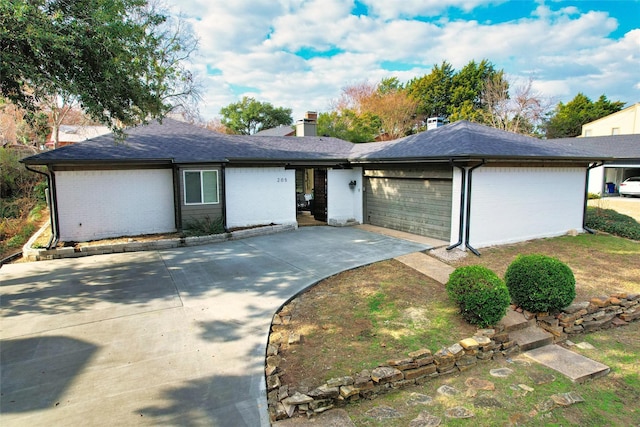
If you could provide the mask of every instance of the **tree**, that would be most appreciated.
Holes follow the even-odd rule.
[[[291,108],[275,107],[267,102],[260,102],[251,97],[245,97],[240,101],[230,104],[220,110],[222,126],[223,125],[238,134],[251,135],[263,129],[269,129],[281,125],[291,125],[293,122]]]
[[[368,142],[376,139],[383,140],[396,139],[405,136],[411,132],[415,125],[417,102],[409,96],[403,86],[396,77],[384,78],[377,84],[366,81],[350,85],[343,88],[340,98],[334,103],[334,113],[323,115],[319,121],[319,134],[325,134],[354,142]]]
[[[30,111],[35,111],[40,101],[49,96],[59,96],[77,99],[80,105],[93,119],[106,124],[116,130],[119,125],[130,125],[153,118],[160,118],[170,110],[175,100],[198,96],[192,76],[184,67],[184,62],[195,49],[197,43],[184,26],[176,26],[175,21],[145,0],[1,0],[0,6],[0,94],[17,105]]]
[[[503,130],[535,136],[540,136],[540,130],[544,123],[545,118],[551,106],[550,100],[533,89],[533,80],[529,79],[526,83],[518,85],[511,85],[500,75],[496,74],[485,82],[483,93],[483,101],[485,106],[483,122],[490,126]],[[513,96],[509,95],[510,85]]]
[[[374,141],[379,131],[379,125],[377,118],[368,113],[362,114],[358,114],[353,110],[347,109],[343,109],[339,111],[334,111],[327,113],[319,113],[317,128],[318,135],[327,136],[338,138],[356,143],[369,142]]]
[[[390,140],[400,138],[410,134],[416,123],[416,112],[418,103],[407,95],[406,91],[401,89],[385,88],[384,92],[378,89],[373,95],[364,101],[363,110],[378,118],[380,128],[378,133],[381,140]]]
[[[439,116],[448,117],[450,105],[451,106],[454,69],[452,65],[444,60],[440,66],[435,64],[430,74],[411,80],[407,85],[408,95],[418,102],[417,112],[425,117],[430,117]]]
[[[485,59],[478,63],[471,61],[452,77],[452,85],[451,104],[447,111],[449,120],[452,122],[459,120],[468,120],[482,123],[484,115],[483,113],[487,106],[483,95],[486,81],[491,80],[498,82],[504,80],[503,75],[503,71],[497,71],[492,63]],[[508,90],[508,82],[504,82],[506,85]]]
[[[546,127],[546,138],[552,138],[575,137],[580,135],[582,131],[582,125],[606,116],[615,112],[619,111],[624,107],[625,103],[620,101],[609,101],[604,94],[594,103],[583,93],[578,93],[573,99],[566,104],[558,103],[553,114],[548,121]]]

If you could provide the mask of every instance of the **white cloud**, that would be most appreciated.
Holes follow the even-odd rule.
[[[327,0],[239,0],[229,1],[183,0],[180,7],[190,19],[201,41],[201,52],[194,61],[194,68],[204,79],[206,87],[201,111],[204,118],[212,118],[223,107],[245,95],[293,109],[296,120],[308,109],[327,110],[331,100],[338,97],[344,86],[365,80],[376,81],[395,74],[402,82],[430,72],[432,65],[447,59],[457,70],[472,60],[488,59],[511,75],[535,78],[535,87],[546,95],[565,101],[582,91],[592,98],[604,93],[611,99],[638,102],[640,79],[636,70],[640,68],[640,30],[631,31],[618,41],[609,37],[617,27],[617,21],[604,12],[581,12],[575,7],[567,7],[554,11],[543,4],[530,15],[513,21],[492,24],[470,20],[450,20],[446,17],[428,22],[410,19],[414,15],[429,16],[432,11],[443,10],[450,6],[471,10],[475,7],[487,7],[501,2],[451,0],[443,2],[411,0],[392,2],[384,0],[365,0],[370,16],[352,16],[353,1]],[[335,52],[331,57],[316,56],[306,59],[296,55],[299,49]],[[382,67],[387,62],[406,64],[404,72],[389,72]],[[206,75],[207,67],[218,71],[213,75]]]

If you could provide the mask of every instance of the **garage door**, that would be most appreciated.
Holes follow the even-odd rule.
[[[434,171],[386,170],[366,171],[366,221],[374,225],[445,240],[450,240],[452,189],[451,170],[443,169]]]
[[[61,241],[86,241],[113,237],[160,233],[175,231],[175,221],[172,171],[168,169],[149,169],[145,170],[99,170],[77,171],[59,171],[55,174],[60,237]]]

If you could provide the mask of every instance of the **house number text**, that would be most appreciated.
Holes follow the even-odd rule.
[[[277,178],[277,182],[279,183],[282,182],[287,182],[287,178],[285,177],[281,177]]]

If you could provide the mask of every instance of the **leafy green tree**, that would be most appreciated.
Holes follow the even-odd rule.
[[[453,79],[455,71],[452,65],[444,60],[441,65],[434,65],[430,74],[417,78],[412,79],[406,86],[409,96],[415,99],[418,103],[417,112],[425,117],[442,116],[447,117],[451,105],[453,93]]]
[[[502,70],[497,71],[492,63],[484,58],[479,64],[472,60],[453,76],[452,83],[452,87],[451,104],[447,112],[450,121],[467,120],[483,123],[483,112],[487,107],[484,96],[485,84],[488,80],[496,81],[504,81]],[[508,83],[505,82],[508,90]]]
[[[552,138],[575,137],[581,135],[583,125],[621,110],[626,103],[619,101],[609,101],[604,94],[594,103],[587,96],[582,93],[578,93],[573,99],[566,104],[558,103],[553,114],[548,121],[546,127],[546,138]]]
[[[1,0],[0,8],[0,94],[26,110],[35,111],[40,101],[49,96],[74,97],[91,117],[116,129],[120,125],[129,125],[151,118],[161,118],[179,101],[198,95],[192,76],[184,66],[184,62],[195,49],[198,43],[189,33],[188,28],[175,24],[168,15],[150,6],[146,0]]]
[[[274,107],[271,103],[258,101],[251,97],[244,97],[241,101],[230,104],[220,110],[221,117],[221,124],[234,132],[239,134],[250,135],[254,134],[260,130],[273,128],[282,125],[291,125],[293,122],[291,109],[282,107]]]
[[[374,141],[379,131],[380,124],[377,118],[369,113],[359,114],[350,109],[343,109],[339,111],[334,111],[327,113],[319,113],[317,135],[330,136],[357,143]]]

